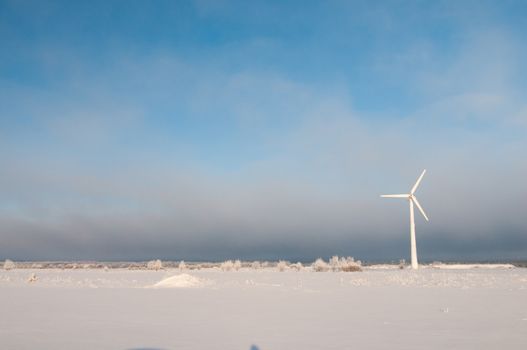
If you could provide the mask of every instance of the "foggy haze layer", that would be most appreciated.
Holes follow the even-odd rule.
[[[0,13],[0,65],[0,258],[27,260],[137,260],[157,258],[178,260],[267,259],[307,260],[338,254],[369,260],[409,259],[409,215],[406,201],[379,198],[379,194],[408,192],[423,168],[428,170],[416,194],[431,220],[427,223],[416,211],[418,255],[421,260],[491,260],[527,258],[527,163],[526,44],[522,2],[407,3],[403,6],[362,2],[327,3],[185,2],[71,4],[60,2],[3,2]]]

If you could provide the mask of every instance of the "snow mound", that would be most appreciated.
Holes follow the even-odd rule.
[[[430,265],[432,268],[443,269],[457,270],[472,269],[511,269],[515,268],[515,266],[511,264],[447,264],[438,263]]]
[[[178,275],[166,278],[153,285],[154,288],[192,288],[205,286],[207,283],[207,281],[191,275],[183,273]]]

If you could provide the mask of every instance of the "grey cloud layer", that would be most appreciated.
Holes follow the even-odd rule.
[[[511,98],[510,91],[518,91],[507,70],[494,69],[484,90],[478,77],[469,74],[454,95],[429,87],[442,85],[429,77],[413,76],[416,86],[429,88],[430,102],[410,116],[370,116],[353,108],[349,91],[338,85],[318,87],[293,81],[280,75],[256,72],[220,73],[209,67],[194,66],[171,55],[166,55],[126,64],[116,71],[77,77],[83,84],[81,97],[67,100],[72,81],[60,83],[56,91],[42,94],[20,88],[9,90],[12,100],[28,94],[29,103],[19,111],[35,115],[39,138],[24,142],[7,137],[1,141],[0,200],[0,257],[23,259],[145,259],[159,257],[178,259],[269,258],[311,258],[338,253],[373,259],[406,257],[408,242],[408,210],[405,202],[381,200],[378,194],[407,191],[423,167],[429,170],[417,195],[432,219],[428,225],[418,218],[418,241],[422,258],[482,259],[525,258],[527,251],[527,223],[524,212],[527,195],[526,124],[522,120],[526,106]],[[173,140],[161,130],[146,123],[159,105],[177,108],[183,103],[185,111],[206,125],[213,111],[220,111],[237,125],[241,143],[247,146],[251,155],[232,168],[222,169],[194,156],[199,153],[188,140]],[[475,59],[463,56],[443,85],[456,84],[459,72],[465,72]],[[466,125],[466,116],[484,116],[484,123],[474,131],[474,125]],[[166,142],[171,147],[163,156],[155,153]],[[151,135],[133,144],[135,135]],[[145,86],[145,94],[135,95],[140,86]],[[136,98],[128,104],[130,93]],[[504,59],[493,60],[500,66]]]

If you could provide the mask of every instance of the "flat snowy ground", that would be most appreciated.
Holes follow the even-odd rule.
[[[302,349],[527,349],[527,268],[422,269],[418,271],[376,268],[367,268],[362,272],[344,272],[278,271],[271,269],[223,272],[217,269],[181,271],[175,269],[158,271],[104,270],[21,270],[0,271],[0,349],[242,349],[247,350]],[[33,283],[27,280],[34,272],[37,278]]]

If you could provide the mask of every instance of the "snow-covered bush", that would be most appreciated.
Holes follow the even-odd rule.
[[[288,270],[288,263],[285,261],[281,260],[277,263],[276,267],[277,266],[278,271],[282,272],[286,270],[287,268]]]
[[[162,264],[161,260],[157,259],[158,260],[153,260],[148,262],[146,267],[147,267],[148,270],[159,270],[163,268],[163,264]]]
[[[221,270],[225,271],[229,271],[233,269],[234,268],[234,264],[232,260],[228,260],[226,261],[222,262],[220,266]]]
[[[329,261],[329,264],[331,268],[333,271],[337,271],[340,270],[340,264],[339,257],[337,256],[332,256]]]
[[[183,270],[187,269],[187,266],[183,260],[179,263],[178,268],[179,270]]]
[[[12,261],[8,259],[6,259],[3,265],[4,270],[11,270],[16,268],[16,264]]]
[[[233,262],[232,260],[228,260],[220,264],[220,268],[224,271],[229,271],[233,270],[238,271],[242,266],[242,264],[240,260],[236,260]]]
[[[304,269],[304,267],[302,263],[298,262],[296,263],[288,265],[290,266],[288,267],[297,271],[300,271]]]
[[[345,258],[343,257],[339,258],[338,256],[334,256],[330,259],[329,264],[331,267],[332,271],[341,271],[346,272],[361,271],[361,262],[359,261],[355,261],[353,257],[349,257]]]
[[[37,277],[35,273],[32,273],[28,279],[27,282],[30,283],[36,282],[38,278]]]
[[[355,261],[353,257],[348,257],[346,258],[341,258],[340,261],[340,270],[344,272],[351,272],[362,271],[361,262],[362,261]]]
[[[330,268],[330,267],[323,259],[319,258],[311,265],[314,271],[319,272],[324,272],[329,270]]]
[[[255,261],[251,263],[251,268],[257,270],[261,268],[261,265],[259,261]]]

